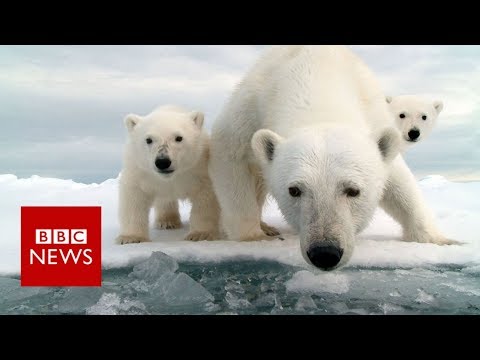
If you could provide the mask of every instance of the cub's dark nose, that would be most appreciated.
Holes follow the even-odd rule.
[[[161,158],[157,158],[155,162],[156,167],[160,170],[165,170],[169,168],[171,164],[171,160],[169,158],[163,157]]]
[[[408,137],[409,135],[410,140],[414,141],[418,139],[420,135],[420,131],[416,130],[417,129],[413,129],[408,132]]]
[[[312,245],[307,251],[307,255],[310,260],[314,266],[323,270],[329,270],[336,266],[340,261],[343,254],[343,249],[330,245],[326,246]]]

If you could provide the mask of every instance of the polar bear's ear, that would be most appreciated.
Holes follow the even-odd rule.
[[[397,156],[400,150],[401,144],[401,136],[398,130],[392,127],[383,130],[377,142],[380,152],[385,162],[389,163],[391,161]]]
[[[204,114],[201,112],[192,112],[191,111],[190,116],[197,127],[200,129],[202,128],[204,121]]]
[[[269,163],[273,160],[277,146],[284,139],[277,134],[271,131],[266,129],[262,129],[257,131],[252,138],[251,145],[255,156],[259,162],[263,165],[265,165]]]
[[[389,105],[391,103],[393,99],[392,96],[386,96],[386,101]]]
[[[438,100],[433,102],[433,105],[438,115],[443,109],[443,102]]]
[[[132,114],[130,114],[126,116],[124,120],[125,125],[130,133],[131,132],[132,132],[135,126],[140,122],[142,118],[138,115]]]

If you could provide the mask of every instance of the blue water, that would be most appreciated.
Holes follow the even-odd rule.
[[[271,261],[257,261],[246,259],[216,263],[183,263],[165,266],[149,259],[140,267],[103,271],[103,284],[101,288],[20,288],[18,278],[0,278],[0,314],[233,314],[414,314],[480,314],[480,276],[478,272],[471,273],[462,268],[446,266],[408,269],[348,268],[338,270],[347,286],[343,291],[332,291],[332,285],[322,289],[312,285],[299,290],[286,285],[298,271],[305,270]],[[335,276],[330,280],[335,290]]]

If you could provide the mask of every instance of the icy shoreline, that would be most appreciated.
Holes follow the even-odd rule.
[[[169,231],[151,230],[152,243],[117,246],[113,241],[117,233],[118,225],[116,216],[118,179],[110,179],[100,184],[82,184],[71,181],[33,176],[27,179],[18,179],[15,175],[0,175],[0,223],[2,230],[0,237],[0,276],[14,276],[19,274],[20,242],[20,207],[28,205],[41,205],[102,206],[102,262],[104,269],[111,269],[132,266],[149,257],[153,251],[162,251],[179,261],[208,262],[218,262],[235,259],[265,259],[308,269],[300,254],[297,239],[283,219],[274,201],[270,201],[264,212],[264,217],[267,222],[280,228],[285,235],[286,240],[254,243],[243,243],[231,241],[220,241],[193,243],[182,240],[188,228],[189,204],[182,204],[181,212],[184,229]],[[403,268],[420,267],[428,265],[459,265],[474,268],[480,266],[480,203],[477,199],[480,192],[480,182],[457,183],[451,182],[440,176],[429,176],[418,182],[429,205],[434,211],[440,228],[447,236],[467,243],[461,246],[439,246],[431,244],[405,243],[400,240],[400,226],[379,209],[369,227],[358,237],[356,249],[348,267],[373,268]]]

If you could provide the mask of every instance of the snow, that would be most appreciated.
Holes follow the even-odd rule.
[[[449,238],[462,241],[463,245],[444,246],[401,242],[401,227],[379,208],[369,226],[358,238],[352,259],[346,267],[332,272],[322,272],[307,265],[301,255],[297,238],[283,219],[274,201],[269,201],[264,212],[266,222],[280,229],[285,240],[254,242],[219,241],[191,242],[182,240],[188,231],[189,203],[183,203],[180,208],[184,228],[177,230],[151,230],[152,243],[118,245],[113,241],[118,234],[117,208],[118,179],[111,179],[99,184],[83,184],[72,181],[33,176],[27,179],[20,179],[13,175],[0,175],[0,313],[17,314],[180,314],[374,314],[437,313],[480,314],[480,289],[478,278],[480,271],[480,182],[456,183],[437,175],[424,178],[419,183],[428,204],[433,210],[440,228]],[[103,280],[101,288],[22,288],[18,279],[20,268],[20,206],[102,206],[102,252]]]
[[[20,268],[20,207],[37,205],[102,206],[102,263],[104,269],[113,269],[136,265],[150,256],[154,251],[160,251],[179,261],[208,262],[218,262],[235,259],[266,259],[306,269],[309,274],[295,274],[295,279],[304,283],[304,287],[314,287],[337,281],[336,275],[328,282],[306,264],[301,256],[297,239],[283,219],[274,201],[270,200],[263,215],[268,223],[278,227],[285,236],[285,241],[278,240],[244,243],[226,240],[194,243],[182,240],[188,230],[188,215],[190,207],[187,203],[181,205],[181,214],[184,228],[179,230],[151,230],[152,243],[117,245],[113,241],[118,234],[117,207],[118,179],[111,179],[99,184],[83,184],[72,181],[34,176],[22,180],[13,175],[0,175],[0,225],[2,230],[0,236],[0,276],[18,276]],[[370,225],[358,238],[356,248],[347,268],[408,268],[432,265],[450,265],[465,268],[465,273],[478,273],[480,268],[480,203],[478,199],[480,192],[480,182],[460,183],[451,182],[440,176],[430,176],[419,182],[429,206],[434,210],[440,229],[449,237],[464,242],[461,246],[439,246],[432,244],[407,243],[400,241],[400,226],[381,210],[377,211]]]

